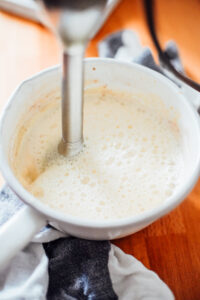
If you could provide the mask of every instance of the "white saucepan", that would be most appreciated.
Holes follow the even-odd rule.
[[[26,245],[39,230],[49,222],[62,231],[77,237],[88,239],[101,240],[119,238],[136,232],[147,226],[170,211],[182,201],[192,189],[198,178],[200,167],[200,125],[199,116],[189,100],[184,97],[180,89],[165,77],[156,72],[142,66],[131,63],[124,63],[109,59],[86,59],[85,64],[85,68],[86,86],[97,86],[106,84],[110,88],[142,93],[149,95],[154,94],[158,95],[168,106],[173,106],[178,112],[180,116],[179,124],[183,138],[184,164],[184,175],[179,186],[174,194],[168,199],[157,207],[133,217],[121,220],[113,221],[89,221],[66,215],[56,211],[44,205],[36,198],[27,191],[22,186],[15,176],[9,162],[9,151],[16,127],[21,117],[35,101],[47,97],[54,97],[59,94],[60,82],[60,68],[56,67],[50,68],[39,73],[22,83],[10,98],[4,111],[1,118],[0,129],[0,162],[1,170],[6,181],[9,186],[26,205],[0,229],[0,266],[2,267],[21,249]]]

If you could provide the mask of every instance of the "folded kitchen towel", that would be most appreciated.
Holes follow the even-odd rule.
[[[90,241],[67,236],[47,225],[41,232],[35,236],[34,241],[31,243],[12,260],[6,270],[0,273],[0,300],[42,300],[46,299],[53,300],[60,300],[64,299],[71,300],[105,300],[109,300],[120,299],[125,300],[134,299],[138,300],[143,299],[154,300],[158,299],[169,300],[174,299],[173,295],[165,283],[161,281],[155,273],[147,269],[138,261],[134,257],[127,255],[117,247],[107,241]],[[0,215],[1,225],[24,205],[10,189],[6,185],[0,193]]]
[[[155,63],[153,56],[149,47],[143,47],[140,42],[137,33],[130,30],[123,30],[110,35],[106,38],[98,45],[99,55],[102,57],[113,58],[124,61],[138,63],[161,73],[164,74],[164,73],[161,67]],[[173,65],[175,66],[178,71],[184,73],[184,70],[180,58],[177,46],[173,41],[167,43],[165,52]]]
[[[163,281],[153,272],[144,267],[141,263],[132,256],[128,255],[108,241],[91,241],[70,237],[49,226],[41,230],[34,238],[32,242],[12,260],[6,270],[0,272],[0,300],[19,300],[34,299],[39,300],[48,299],[52,300],[63,299],[74,300],[72,299],[105,300],[109,299],[136,300],[166,300],[174,299],[173,294]],[[137,35],[129,30],[125,30],[116,33],[108,37],[99,44],[99,55],[103,57],[109,57],[136,62],[144,65],[162,73],[162,68],[155,64],[150,49],[141,47]],[[19,210],[24,205],[6,185],[0,193],[0,227]],[[174,43],[169,43],[166,49],[169,53],[172,61],[179,70],[183,70],[176,47]]]

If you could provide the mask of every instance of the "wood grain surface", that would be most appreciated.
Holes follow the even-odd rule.
[[[200,300],[200,180],[193,191],[182,204],[171,213],[140,232],[115,242],[121,249],[137,258],[146,266],[157,273],[169,286],[178,300]],[[41,26],[0,12],[0,111],[11,93],[22,80],[46,67],[59,63],[60,51],[54,37],[51,33]],[[200,0],[158,0],[156,4],[156,13],[157,29],[163,46],[167,40],[174,39],[178,43],[185,70],[192,78],[200,81],[200,42],[199,38],[200,24]],[[123,0],[99,33],[90,44],[87,50],[87,56],[97,56],[97,43],[109,33],[126,28],[133,29],[138,32],[142,44],[150,46],[155,54],[145,21],[142,0]],[[4,184],[1,176],[0,185]]]

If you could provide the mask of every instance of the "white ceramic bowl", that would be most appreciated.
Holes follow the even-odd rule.
[[[60,84],[60,68],[56,67],[50,68],[39,73],[22,83],[10,98],[6,107],[2,115],[0,126],[0,138],[1,142],[0,151],[0,164],[2,172],[9,186],[27,205],[0,230],[0,242],[1,248],[0,265],[5,265],[14,254],[25,246],[38,231],[49,222],[59,229],[74,236],[89,239],[102,240],[122,237],[138,231],[147,226],[170,211],[182,201],[192,189],[198,178],[200,167],[200,123],[198,114],[182,93],[179,88],[165,77],[156,72],[137,64],[129,63],[124,63],[109,59],[86,59],[85,66],[86,86],[97,86],[107,84],[108,88],[124,90],[131,92],[141,92],[149,95],[153,93],[157,95],[165,102],[167,106],[173,106],[179,113],[180,117],[179,124],[184,140],[185,170],[181,184],[173,195],[168,199],[157,207],[133,217],[121,220],[113,221],[89,221],[66,215],[53,210],[43,204],[27,191],[22,186],[13,173],[9,161],[9,149],[17,124],[21,117],[36,100],[48,97],[53,97],[59,92]]]

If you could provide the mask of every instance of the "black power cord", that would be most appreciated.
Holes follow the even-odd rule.
[[[155,28],[154,15],[154,0],[144,0],[144,4],[146,15],[146,17],[150,33],[153,41],[157,50],[159,57],[160,60],[164,68],[165,68],[170,72],[177,78],[183,82],[187,84],[196,90],[200,92],[200,84],[199,84],[181,73],[175,69],[173,65],[171,63],[167,55],[162,49],[159,42],[156,32]]]

